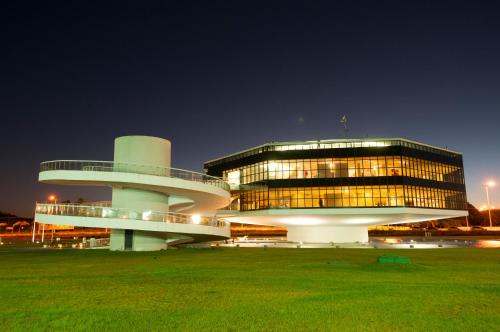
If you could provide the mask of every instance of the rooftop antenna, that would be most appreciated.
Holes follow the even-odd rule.
[[[342,124],[343,130],[344,138],[347,138],[348,134],[348,128],[347,123],[348,121],[346,115],[344,114],[341,119],[340,122]]]

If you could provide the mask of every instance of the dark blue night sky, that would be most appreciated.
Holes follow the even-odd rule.
[[[115,136],[137,134],[168,137],[173,143],[173,166],[200,171],[206,160],[270,141],[338,138],[342,136],[339,120],[345,113],[349,119],[350,137],[403,137],[463,152],[468,199],[477,206],[485,204],[485,195],[481,183],[489,177],[500,182],[500,9],[494,2],[382,1],[275,2],[238,1],[189,3],[180,1],[58,2],[19,2],[2,5],[0,81],[1,139],[0,210],[31,217],[35,200],[42,201],[53,191],[62,199],[102,200],[110,197],[110,189],[52,186],[37,183],[39,161],[58,159],[111,160]],[[493,203],[500,207],[500,186],[491,191]]]

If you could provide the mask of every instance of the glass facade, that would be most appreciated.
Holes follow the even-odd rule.
[[[317,187],[271,188],[264,190],[254,190],[241,193],[239,197],[240,211],[258,210],[272,208],[339,208],[346,207],[350,208],[357,207],[401,207],[406,206],[432,208],[461,209],[461,204],[465,199],[464,194],[458,191],[421,187],[397,185],[381,185],[377,186],[351,186]]]
[[[270,160],[223,171],[223,179],[231,184],[247,184],[266,180],[283,179],[324,178],[367,177],[396,176],[405,176],[415,178],[426,179],[443,182],[464,183],[463,171],[460,167],[432,161],[408,157],[396,156],[374,156],[372,157],[331,158],[284,160]]]
[[[205,167],[209,175],[220,176],[232,185],[242,185],[232,194],[236,197],[230,208],[244,211],[284,208],[343,208],[366,207],[412,207],[466,210],[466,199],[462,158],[461,154],[402,139],[381,139],[379,140],[359,140],[282,143],[271,143],[206,163]]]

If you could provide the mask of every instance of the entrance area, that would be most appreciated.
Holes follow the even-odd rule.
[[[127,250],[132,250],[133,248],[133,237],[134,231],[132,230],[126,229],[125,232],[125,240],[124,249]]]

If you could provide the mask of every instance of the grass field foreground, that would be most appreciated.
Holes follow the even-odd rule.
[[[154,331],[158,330],[217,331],[498,331],[500,324],[500,249],[381,250],[377,249],[296,249],[218,248],[214,249],[183,249],[158,252],[112,252],[105,250],[41,250],[0,252],[2,271],[0,278],[0,295],[1,299],[0,326],[3,331],[57,331],[61,330],[82,331]],[[377,257],[383,254],[408,256],[413,264],[376,264]]]

